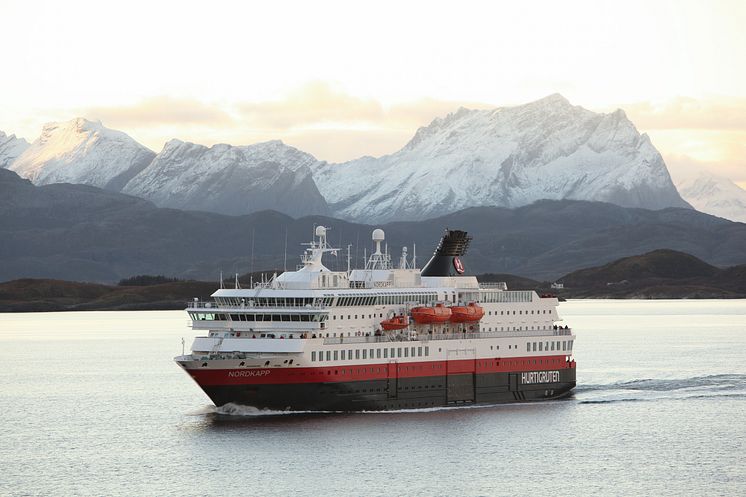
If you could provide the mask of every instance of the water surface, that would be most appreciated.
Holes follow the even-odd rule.
[[[181,352],[181,337],[190,344],[192,336],[184,312],[89,312],[0,315],[0,345],[6,365],[0,372],[1,440],[0,449],[0,495],[264,495],[586,495],[746,495],[746,301],[571,301],[560,306],[565,322],[576,329],[577,390],[571,399],[532,404],[360,414],[318,413],[268,415],[244,408],[216,412],[205,395],[170,359]]]

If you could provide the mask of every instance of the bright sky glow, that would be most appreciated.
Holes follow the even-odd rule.
[[[206,144],[222,141],[240,145],[276,137],[330,161],[392,152],[405,143],[418,127],[461,106],[487,107],[524,103],[558,91],[575,104],[600,112],[622,106],[641,131],[648,132],[673,169],[678,162],[694,161],[735,180],[746,183],[746,1],[720,1],[428,2],[220,2],[125,2],[0,0],[3,75],[0,79],[0,130],[34,140],[44,122],[75,117],[99,118],[109,127],[120,129],[157,151],[167,139],[175,137]]]

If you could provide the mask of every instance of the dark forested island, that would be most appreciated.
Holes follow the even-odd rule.
[[[553,282],[536,280],[508,274],[478,274],[479,281],[504,281],[512,290],[535,290],[540,293],[553,293],[562,298],[628,298],[651,299],[690,298],[746,298],[746,265],[718,268],[688,254],[671,250],[657,250],[641,255],[622,258],[606,265],[574,271]],[[140,275],[125,279],[114,285],[46,279],[21,279],[0,283],[0,312],[66,311],[71,310],[150,310],[183,309],[192,298],[207,299],[218,287],[220,282],[188,281],[162,276]],[[246,285],[261,278],[261,272],[240,276],[239,284]],[[273,274],[273,269],[263,274]]]

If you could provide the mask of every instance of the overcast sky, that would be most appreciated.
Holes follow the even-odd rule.
[[[306,2],[189,2],[17,1],[0,0],[2,67],[0,82],[0,130],[34,140],[45,122],[83,116],[124,131],[157,152],[170,137],[206,144],[225,142],[238,145],[279,138],[328,161],[394,152],[407,141],[418,127],[461,106],[484,108],[523,103],[559,92],[576,105],[604,113],[622,107],[640,130],[648,133],[672,169],[699,165],[746,185],[746,1],[490,2]]]

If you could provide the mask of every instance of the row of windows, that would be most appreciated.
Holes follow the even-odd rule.
[[[311,351],[311,358],[312,362],[321,361],[355,360],[400,358],[429,356],[429,346],[414,346],[410,347],[399,347],[366,349],[354,349],[318,351]]]
[[[522,302],[531,302],[533,297],[534,291],[483,291],[479,293],[479,302],[486,302],[509,303]]]
[[[538,342],[538,350],[537,347],[537,342],[527,342],[527,351],[559,351],[561,346],[561,351],[572,351],[573,343],[572,339],[569,341],[552,341]]]
[[[329,316],[321,314],[234,314],[212,313],[189,313],[193,321],[202,321],[206,320],[225,321],[229,320],[234,321],[271,322],[313,322],[326,321]]]
[[[428,304],[437,300],[437,293],[396,293],[381,295],[340,295],[337,300],[336,305],[341,307],[356,306],[391,305],[401,305],[407,303]]]
[[[529,310],[524,310],[526,311],[520,310],[513,310],[512,315],[529,315]],[[537,311],[531,310],[530,313],[531,315],[538,314],[547,314],[547,310],[545,309],[540,311],[536,310]],[[511,315],[511,311],[500,311],[500,315]],[[493,311],[488,311],[488,315],[493,315]],[[497,316],[497,311],[494,311],[494,315]],[[551,309],[548,313],[551,314]]]
[[[333,298],[332,296],[326,296],[322,298],[306,297],[256,297],[248,298],[226,297],[216,297],[215,300],[217,305],[231,306],[236,307],[245,306],[250,307],[254,306],[265,307],[304,307],[308,305],[331,305]]]

